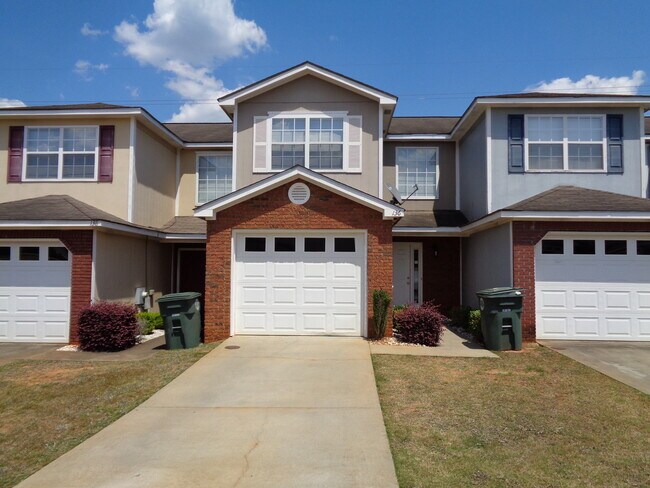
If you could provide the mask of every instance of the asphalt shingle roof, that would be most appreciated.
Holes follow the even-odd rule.
[[[457,210],[438,210],[434,209],[433,211],[406,211],[405,216],[398,221],[395,226],[396,228],[405,227],[431,228],[442,227],[459,227],[464,225],[468,222],[463,213]]]
[[[388,130],[388,134],[392,134],[396,135],[403,134],[449,134],[460,118],[454,117],[441,116],[439,117],[393,117]]]
[[[559,186],[502,209],[512,211],[537,211],[560,212],[566,211],[581,212],[650,212],[650,199],[604,191],[572,186]]]
[[[190,143],[231,143],[233,140],[233,123],[167,123],[163,125],[178,137],[185,142]]]
[[[99,110],[102,109],[114,109],[137,108],[139,107],[99,103],[88,103],[84,104],[67,104],[51,105],[33,106],[11,107],[6,107],[0,108],[0,110],[7,110],[11,111],[18,110],[22,110],[26,111],[33,110],[72,110],[95,109]]]

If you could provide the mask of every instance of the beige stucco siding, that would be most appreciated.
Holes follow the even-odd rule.
[[[140,237],[109,233],[96,231],[95,264],[95,299],[99,300],[122,301],[133,303],[136,287],[144,287],[148,289],[155,289],[155,299],[171,291],[171,266],[172,244],[163,244],[153,240]]]
[[[330,83],[311,76],[304,76],[239,104],[237,110],[236,167],[236,190],[269,176],[269,173],[253,173],[252,165],[253,149],[253,125],[255,116],[266,116],[270,112],[333,112],[344,111],[351,115],[361,115],[363,128],[362,145],[362,172],[357,174],[335,173],[327,173],[327,176],[374,195],[378,194],[378,147],[379,107],[378,103]]]
[[[192,150],[181,150],[180,167],[179,198],[178,215],[184,216],[193,215],[193,209],[197,204],[196,200],[197,182],[197,168],[196,166],[197,154],[202,153],[218,153],[231,154],[233,149],[227,148],[222,149],[202,149],[198,151]]]
[[[68,195],[123,219],[127,219],[128,213],[128,184],[129,162],[130,126],[129,119],[112,119],[108,118],[96,119],[85,118],[79,119],[59,118],[24,119],[4,120],[0,121],[0,202],[4,202],[50,195]],[[7,183],[8,144],[9,126],[48,126],[115,125],[115,144],[113,168],[113,179],[112,183],[102,182],[69,182],[63,181]]]
[[[438,188],[438,199],[411,199],[403,205],[406,210],[430,210],[434,208],[442,210],[455,209],[456,174],[455,169],[455,142],[385,142],[384,147],[384,174],[383,179],[385,184],[396,185],[397,181],[396,168],[395,164],[397,147],[437,147],[439,158],[438,169],[439,173]],[[383,198],[387,200],[392,198],[385,186]]]
[[[133,202],[133,222],[144,225],[157,227],[163,225],[175,215],[176,177],[176,149],[165,142],[143,126],[138,124],[136,134],[135,169],[135,175]]]

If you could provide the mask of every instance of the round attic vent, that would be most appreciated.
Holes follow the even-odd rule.
[[[295,204],[301,205],[305,203],[309,200],[310,196],[310,189],[306,184],[302,183],[295,183],[289,188],[288,195],[291,202]]]

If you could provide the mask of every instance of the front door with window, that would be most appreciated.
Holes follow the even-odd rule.
[[[398,305],[417,304],[421,303],[422,291],[422,244],[415,242],[394,242],[393,247],[393,304]]]

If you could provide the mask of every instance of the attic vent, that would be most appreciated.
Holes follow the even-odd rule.
[[[310,189],[306,184],[302,183],[295,183],[289,188],[288,195],[291,202],[295,204],[301,205],[305,203],[309,200],[310,196]]]

